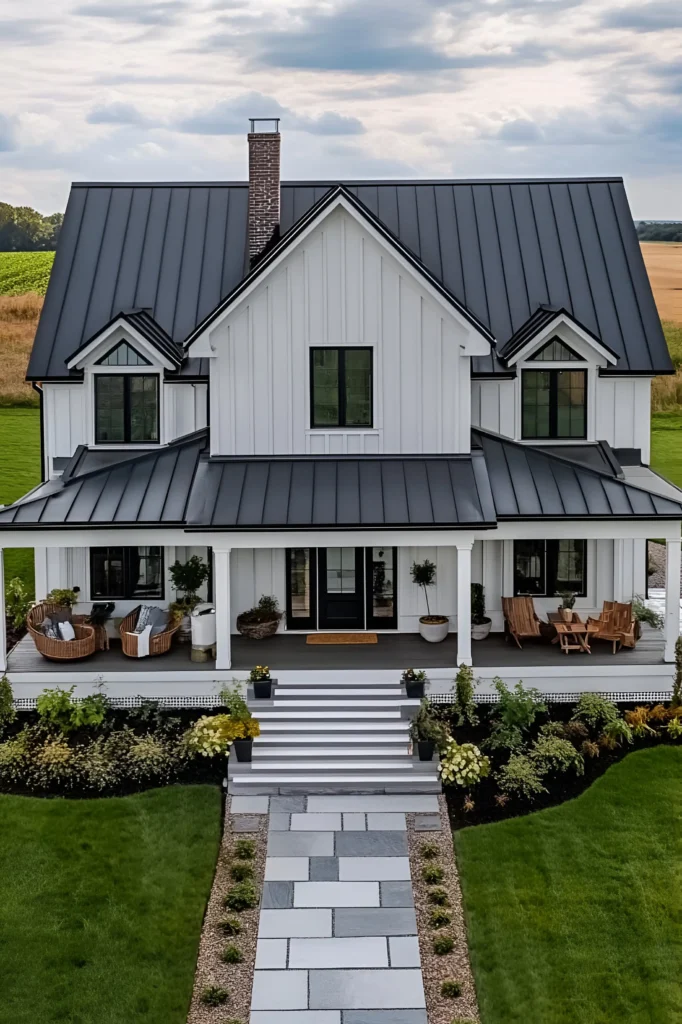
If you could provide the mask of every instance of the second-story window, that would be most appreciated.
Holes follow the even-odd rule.
[[[532,362],[554,364],[542,369],[522,369],[522,438],[527,439],[584,439],[587,435],[587,369],[556,366],[557,363],[579,363],[584,361],[577,353],[559,338],[553,338],[531,357]]]
[[[311,348],[311,428],[371,427],[373,418],[372,401],[372,349],[364,347],[330,348]]]
[[[159,443],[159,374],[96,374],[95,379],[95,441],[99,444],[134,443]]]

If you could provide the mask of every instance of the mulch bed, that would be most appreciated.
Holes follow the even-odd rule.
[[[16,628],[10,624],[9,620],[6,620],[6,653],[9,653],[12,648],[26,635],[27,631],[26,627]]]

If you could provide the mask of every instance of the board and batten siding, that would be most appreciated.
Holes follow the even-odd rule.
[[[209,333],[213,353],[211,379],[211,442],[213,454],[349,454],[465,452],[469,450],[470,404],[469,358],[460,352],[471,332],[421,286],[417,274],[404,268],[356,219],[338,208],[293,248],[234,310]],[[371,346],[373,350],[374,417],[371,429],[310,429],[310,350],[311,346]]]

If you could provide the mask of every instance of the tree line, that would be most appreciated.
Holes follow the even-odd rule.
[[[0,251],[53,251],[56,247],[58,236],[64,217],[63,213],[56,213],[46,216],[29,207],[14,207],[9,204],[0,202]]]
[[[682,242],[682,222],[663,222],[655,221],[651,222],[643,221],[636,222],[637,234],[640,241]]]

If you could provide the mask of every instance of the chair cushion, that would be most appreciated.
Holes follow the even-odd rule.
[[[72,624],[69,620],[57,623],[59,633],[62,640],[67,641],[75,640],[75,632]]]
[[[165,610],[154,606],[149,609],[150,613],[148,618],[147,625],[151,625],[151,636],[154,636],[165,631],[168,623],[168,614]]]
[[[139,610],[137,622],[134,629],[134,633],[140,634],[147,626],[152,608],[146,605],[142,605]]]
[[[57,627],[50,617],[46,617],[41,624],[40,628],[45,636],[51,639],[60,640],[62,639]]]

